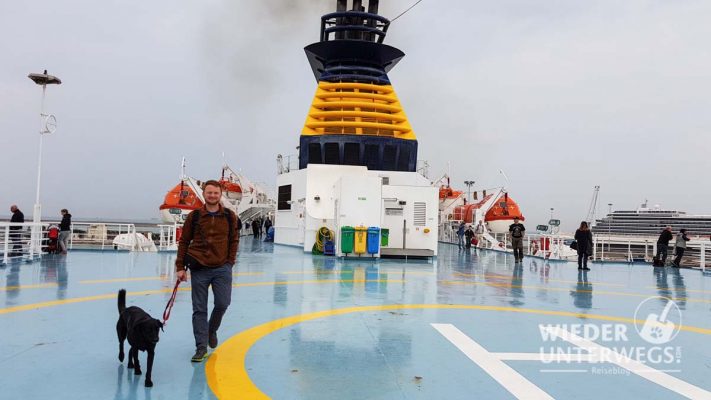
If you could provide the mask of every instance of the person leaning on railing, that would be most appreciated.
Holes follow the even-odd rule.
[[[686,229],[680,229],[675,244],[675,250],[676,256],[673,262],[672,267],[680,267],[681,260],[684,254],[686,247],[686,242],[690,240],[686,233]]]

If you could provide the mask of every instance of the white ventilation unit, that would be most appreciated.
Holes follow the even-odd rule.
[[[414,226],[425,226],[426,222],[426,202],[414,202]]]

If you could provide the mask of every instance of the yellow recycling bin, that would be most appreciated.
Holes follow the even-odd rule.
[[[366,253],[367,245],[367,227],[363,226],[356,226],[355,229],[355,236],[354,253],[359,254]]]

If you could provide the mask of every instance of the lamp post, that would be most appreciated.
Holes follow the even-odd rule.
[[[37,229],[41,219],[40,191],[41,179],[42,151],[44,134],[52,134],[56,129],[56,119],[54,115],[44,113],[44,108],[46,89],[46,85],[61,84],[61,81],[57,76],[49,75],[45,69],[43,73],[31,73],[27,76],[35,83],[42,86],[42,93],[40,115],[40,134],[37,175],[36,198],[33,213],[33,221],[35,224],[32,229],[33,240],[30,250],[32,256],[34,252],[40,253],[39,235],[41,231]]]
[[[550,220],[554,219],[553,218],[554,212],[554,208],[551,207],[550,210],[551,215],[550,216]]]
[[[466,180],[464,183],[467,187],[468,188],[467,197],[467,201],[471,201],[471,188],[475,183],[475,181]]]

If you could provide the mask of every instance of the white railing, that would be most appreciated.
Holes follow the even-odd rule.
[[[285,155],[287,156],[278,155],[277,160],[277,171],[278,175],[290,172],[290,171],[299,169],[299,155]]]
[[[651,262],[657,251],[657,244],[654,238],[596,235],[594,238],[593,259],[597,261],[614,261],[631,262],[638,261]],[[685,254],[682,262],[686,265],[697,266],[705,270],[706,262],[711,256],[711,242],[703,240],[692,240],[687,243]],[[676,249],[674,245],[670,245],[667,252],[668,259],[673,258]]]
[[[45,235],[46,231],[41,223],[18,223],[0,222],[0,262],[6,264],[11,261],[18,260],[31,261],[41,256],[43,246],[46,242]]]
[[[523,241],[524,253],[529,256],[552,260],[571,260],[578,256],[566,243],[570,238],[560,235],[533,233],[524,236]],[[494,234],[490,232],[488,235],[476,236],[479,240],[475,248],[491,250],[503,252],[512,252],[510,237],[507,233]],[[457,244],[458,240],[456,229],[452,229],[454,225],[451,221],[440,225],[440,230],[439,240],[446,243]]]
[[[136,234],[136,229],[134,224],[116,223],[72,223],[69,248],[72,249],[78,248],[87,249],[99,249],[103,250],[107,248],[112,249],[117,249],[113,242],[118,235],[125,234]]]
[[[175,224],[170,225],[162,224],[158,225],[159,229],[159,233],[158,248],[159,251],[177,251],[178,243],[178,232],[182,231],[182,226]]]

